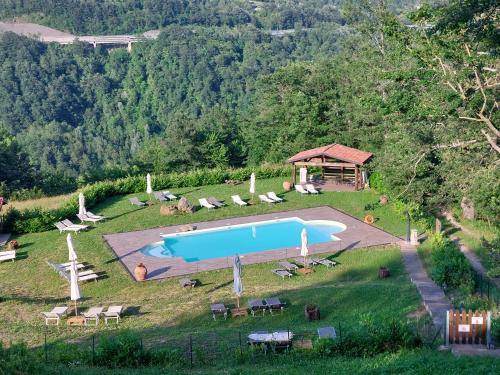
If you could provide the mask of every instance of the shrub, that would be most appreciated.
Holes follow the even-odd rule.
[[[495,341],[496,345],[499,346],[500,344],[500,315],[492,319],[491,326],[491,333],[492,337]]]
[[[150,361],[150,357],[147,351],[144,351],[139,336],[128,331],[124,331],[114,336],[106,336],[101,339],[99,344],[96,349],[95,364],[98,366],[113,368],[122,367],[138,367],[143,365],[147,365]]]
[[[228,179],[241,181],[249,179],[251,173],[255,172],[257,178],[269,178],[283,176],[287,176],[290,172],[288,167],[280,165],[264,165],[258,168],[224,169],[220,168],[191,170],[187,172],[155,175],[152,176],[152,185],[154,190],[159,190],[167,188],[175,188],[216,184],[222,184]],[[55,222],[65,218],[75,216],[78,211],[78,198],[76,194],[68,200],[61,208],[51,210],[38,208],[20,211],[15,209],[10,209],[4,216],[4,229],[19,233],[29,233],[45,231],[52,229]],[[124,178],[99,182],[86,186],[81,189],[85,196],[87,208],[90,208],[112,196],[146,191],[146,180],[144,176],[131,176]]]
[[[466,294],[470,294],[474,288],[474,279],[473,272],[468,261],[455,244],[446,238],[441,234],[435,234],[430,238],[431,246],[431,261],[432,267],[431,274],[433,279],[437,284],[446,289],[456,290],[460,290]]]
[[[380,193],[382,193],[387,192],[385,188],[382,174],[378,172],[373,172],[369,177],[369,181],[370,187]]]
[[[482,241],[482,246],[486,251],[488,255],[488,259],[490,267],[488,271],[488,276],[494,278],[500,277],[500,235],[497,235],[493,240],[489,241],[483,238]]]
[[[0,342],[0,374],[33,374],[42,372],[42,366],[38,361],[33,351],[27,348],[26,344],[15,344],[7,348],[3,348]]]

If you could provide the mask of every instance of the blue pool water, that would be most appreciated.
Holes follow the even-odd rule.
[[[156,257],[183,257],[187,262],[191,262],[208,259],[266,251],[274,249],[296,247],[301,247],[301,232],[304,227],[307,231],[309,244],[323,243],[338,240],[333,234],[344,231],[346,227],[341,223],[330,221],[305,221],[295,218],[275,221],[255,223],[236,226],[210,229],[164,236],[163,243],[150,244],[141,250],[145,255]]]

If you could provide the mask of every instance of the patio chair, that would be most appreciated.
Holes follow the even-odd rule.
[[[232,195],[231,198],[233,202],[234,203],[240,206],[240,207],[248,205],[248,203],[242,200],[239,195]]]
[[[71,267],[72,262],[67,262],[65,263],[59,264],[55,264],[56,267],[61,269],[65,271],[69,271]],[[80,262],[77,262],[76,265],[77,269],[81,269],[87,267],[86,265]]]
[[[295,257],[294,262],[304,267],[306,267],[306,263],[308,268],[309,267],[315,266],[313,265],[315,264],[311,259],[307,259],[305,264],[304,262],[304,259],[302,258],[296,258]]]
[[[319,194],[319,193],[318,189],[317,191],[313,184],[306,184],[305,187],[308,192],[312,194]]]
[[[72,227],[79,228],[82,230],[84,230],[88,228],[88,225],[75,224],[70,221],[69,219],[64,219],[66,220],[62,220],[61,222],[68,227]]]
[[[163,191],[163,195],[170,200],[176,200],[178,197],[174,195],[174,194],[169,191]]]
[[[265,195],[261,195],[263,194],[259,195],[258,196],[261,202],[271,204],[276,203],[276,202]]]
[[[299,267],[295,264],[291,263],[287,261],[282,261],[278,263],[279,265],[288,271],[294,271],[298,269]]]
[[[0,262],[9,260],[14,261],[16,257],[16,250],[8,250],[10,251],[6,251],[0,252]]]
[[[221,303],[217,303],[215,304],[211,304],[211,306],[210,306],[212,314],[214,321],[216,320],[216,316],[219,315],[223,315],[225,320],[227,319],[227,309],[225,305]]]
[[[196,280],[192,280],[187,278],[184,278],[179,280],[179,284],[183,287],[189,287],[194,288],[196,285]]]
[[[315,264],[319,264],[323,265],[327,267],[331,267],[336,265],[337,264],[336,262],[326,258],[311,258],[311,259]]]
[[[278,311],[283,312],[285,305],[278,297],[270,297],[265,299],[266,306],[267,306],[272,316],[273,311]]]
[[[106,326],[108,323],[108,319],[115,319],[118,324],[121,318],[121,314],[123,310],[123,306],[110,306],[107,311],[103,312],[104,317]]]
[[[84,325],[88,325],[88,322],[92,321],[96,321],[95,322],[96,327],[98,324],[100,315],[103,313],[104,308],[102,307],[91,307],[88,311],[81,313],[84,318]]]
[[[76,215],[78,218],[82,223],[86,221],[94,223],[96,223],[102,220],[103,219],[97,218],[92,218],[85,214],[78,214]]]
[[[248,302],[249,307],[251,311],[252,316],[255,316],[255,313],[261,310],[264,316],[267,306],[261,302],[263,301],[259,299],[253,299]]]
[[[54,224],[56,227],[60,232],[61,233],[66,232],[68,231],[77,233],[82,230],[82,228],[73,226],[69,227],[62,222],[58,222]]]
[[[57,326],[58,325],[59,325],[60,320],[67,312],[68,308],[66,307],[55,307],[49,312],[42,312],[45,318],[45,324],[48,325],[50,321],[55,321]]]
[[[141,207],[146,205],[147,204],[141,201],[136,197],[131,197],[133,198],[129,198],[129,202],[133,205],[135,205]]]
[[[275,192],[268,192],[267,195],[268,197],[276,202],[283,202],[283,199],[277,196]]]
[[[222,207],[226,205],[222,202],[221,202],[214,197],[208,197],[207,200],[209,203],[217,207],[217,208],[221,208]]]
[[[273,269],[272,272],[278,276],[282,277],[284,279],[286,277],[290,278],[293,274],[286,270],[280,269]]]
[[[161,192],[154,192],[153,194],[156,200],[161,201],[168,201],[169,199]]]
[[[97,274],[92,270],[88,270],[78,274],[78,280],[79,282],[88,281],[94,280],[96,283],[99,278],[99,275]]]
[[[305,187],[299,184],[297,185],[295,185],[295,190],[300,193],[303,194],[309,194],[309,192],[305,189],[303,188]]]
[[[87,215],[89,218],[93,218],[103,220],[107,219],[105,218],[107,217],[100,215],[96,215],[89,211],[87,211]]]
[[[202,198],[198,200],[200,201],[199,202],[201,207],[204,207],[210,210],[211,209],[216,208],[216,206],[208,202],[206,198]]]

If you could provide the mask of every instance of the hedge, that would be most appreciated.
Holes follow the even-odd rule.
[[[152,184],[153,190],[159,190],[169,188],[192,187],[221,184],[228,180],[248,180],[251,173],[255,173],[257,178],[261,179],[286,176],[290,175],[290,167],[282,165],[265,165],[256,168],[224,169],[197,169],[188,172],[152,175]],[[20,211],[16,209],[10,209],[3,217],[4,229],[18,234],[40,232],[54,229],[54,223],[68,217],[74,217],[78,212],[78,196],[74,195],[62,207],[55,209],[49,209],[37,208]],[[143,192],[146,190],[146,180],[144,176],[132,176],[113,180],[103,181],[83,187],[81,191],[85,197],[87,208],[91,208],[112,196]]]

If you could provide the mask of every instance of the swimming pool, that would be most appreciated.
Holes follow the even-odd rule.
[[[187,232],[163,235],[163,241],[148,245],[140,250],[144,255],[155,257],[182,257],[187,262],[194,262],[202,260],[267,251],[275,249],[301,247],[301,232],[304,227],[308,231],[308,244],[316,244],[340,240],[333,235],[344,231],[347,227],[339,222],[324,220],[305,221],[297,217],[278,220],[266,221]]]

